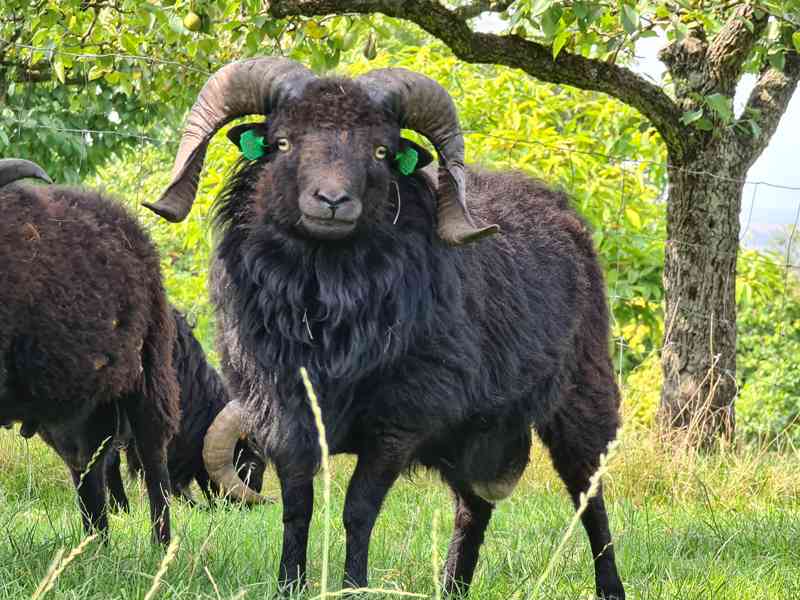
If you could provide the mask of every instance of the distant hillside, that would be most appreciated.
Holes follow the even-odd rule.
[[[788,225],[784,224],[751,224],[747,227],[743,224],[740,236],[740,241],[743,246],[749,249],[760,250],[768,250],[779,251],[783,244]]]

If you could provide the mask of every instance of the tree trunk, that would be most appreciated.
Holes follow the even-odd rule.
[[[712,445],[717,438],[731,439],[735,423],[734,402],[736,395],[736,324],[735,279],[740,226],[739,218],[744,175],[749,164],[735,138],[723,134],[687,160],[670,166],[667,211],[667,235],[664,276],[665,298],[665,334],[662,361],[664,380],[658,417],[662,430],[687,432],[697,444],[704,446]]]

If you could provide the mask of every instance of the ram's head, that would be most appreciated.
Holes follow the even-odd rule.
[[[496,232],[497,226],[477,227],[470,217],[465,202],[463,155],[465,146],[452,98],[438,83],[422,75],[400,69],[379,69],[355,79],[319,78],[303,66],[284,58],[257,58],[226,65],[208,80],[189,115],[173,170],[173,180],[159,200],[146,206],[170,221],[182,221],[191,209],[208,143],[218,129],[235,118],[252,114],[266,115],[266,121],[233,127],[227,136],[241,149],[244,157],[265,166],[256,176],[255,193],[279,181],[283,200],[289,203],[283,216],[306,235],[322,240],[346,238],[355,230],[360,219],[380,209],[393,192],[393,182],[432,161],[426,150],[399,135],[402,127],[419,132],[430,140],[438,152],[438,229],[440,237],[451,244],[466,243]]]

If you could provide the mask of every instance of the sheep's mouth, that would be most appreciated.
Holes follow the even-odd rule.
[[[312,237],[319,239],[341,239],[350,235],[354,230],[356,226],[356,221],[328,218],[321,218],[312,216],[307,214],[303,214],[300,219],[299,224],[303,230]]]

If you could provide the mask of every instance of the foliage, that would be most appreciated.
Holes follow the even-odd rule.
[[[645,38],[660,37],[668,43],[680,41],[698,31],[703,31],[702,37],[710,39],[722,29],[739,3],[659,0],[644,2],[625,0],[617,2],[597,1],[517,0],[501,15],[509,31],[551,47],[554,59],[563,50],[586,57],[611,62],[627,62],[634,58],[637,42]],[[759,73],[767,65],[783,71],[787,52],[800,52],[800,2],[796,0],[758,0],[749,3],[771,17],[770,24],[745,57],[744,72]],[[716,92],[705,95],[693,91],[693,105],[683,114],[682,123],[711,132],[715,123],[731,124],[734,118],[731,96]],[[738,125],[751,127],[753,135],[758,136],[760,132],[755,120],[746,119]],[[753,21],[747,21],[747,26],[753,31]],[[666,80],[667,90],[671,82]]]
[[[741,252],[738,260],[736,289],[738,306],[737,373],[739,392],[737,403],[737,433],[748,442],[790,442],[800,448],[800,371],[797,367],[797,358],[800,354],[800,280],[797,273],[787,273],[784,256],[772,253],[747,250]],[[626,423],[650,428],[654,425],[663,375],[657,351],[625,375],[623,390],[623,410]]]
[[[800,353],[800,280],[797,275],[786,271],[783,256],[762,254],[750,251],[742,254],[740,259],[739,294],[739,309],[738,364],[740,391],[737,407],[739,432],[749,439],[788,440],[800,446],[800,370],[797,366]]]
[[[51,175],[62,181],[76,182],[90,176],[105,159],[149,138],[157,140],[174,136],[183,116],[209,74],[228,62],[255,55],[286,53],[320,71],[335,67],[346,53],[355,54],[372,30],[371,20],[339,17],[318,21],[277,20],[267,17],[264,3],[256,0],[215,2],[208,0],[116,0],[108,3],[95,0],[37,0],[0,0],[0,107],[0,156],[20,156],[46,165]],[[414,43],[414,36],[406,31],[397,37],[398,42]],[[395,33],[378,24],[376,31],[389,38]],[[186,18],[191,14],[199,16],[199,27]]]
[[[660,392],[663,381],[663,373],[658,352],[653,352],[635,368],[630,371],[625,378],[622,390],[623,398],[622,409],[624,425],[649,429],[655,428],[656,420],[656,414],[660,398]]]

